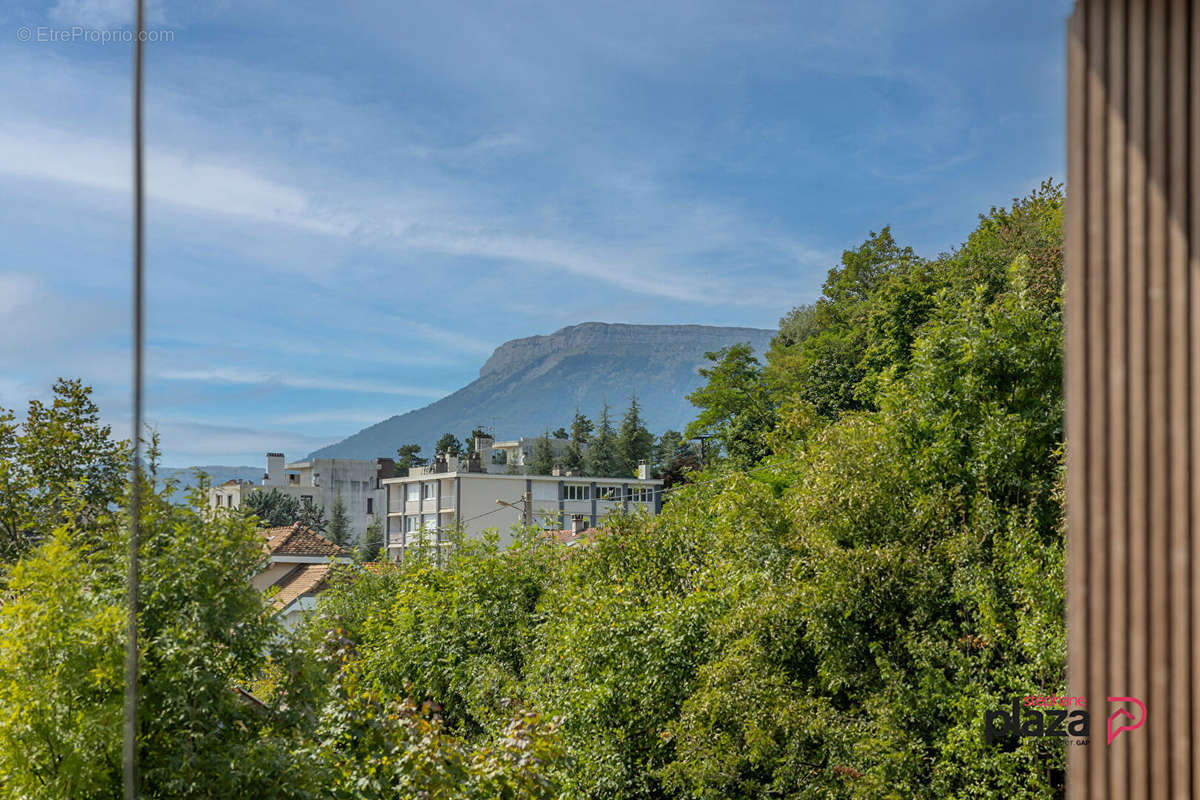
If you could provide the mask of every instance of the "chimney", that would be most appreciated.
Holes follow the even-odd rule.
[[[587,530],[588,524],[583,514],[574,514],[571,518],[571,531],[574,536],[577,536]]]
[[[650,478],[650,469],[647,460],[643,459],[638,461],[637,472],[637,478],[640,480],[646,480]]]
[[[273,452],[266,453],[266,473],[263,480],[263,486],[281,486],[285,484],[284,466],[285,462],[285,458],[283,453]]]
[[[552,476],[559,477],[563,476],[564,472],[563,468],[561,464],[555,463],[553,467],[551,472]]]
[[[394,459],[388,458],[378,458],[376,461],[376,475],[375,488],[380,488],[382,479],[395,477],[395,464]]]
[[[491,436],[476,436],[475,441],[475,452],[478,456],[484,472],[488,471],[488,467],[492,462],[492,456],[494,440]]]

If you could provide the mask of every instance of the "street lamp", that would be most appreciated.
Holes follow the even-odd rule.
[[[525,492],[519,501],[520,505],[500,499],[495,500],[498,505],[512,508],[521,512],[523,524],[529,525],[532,524],[532,498],[530,492]]]

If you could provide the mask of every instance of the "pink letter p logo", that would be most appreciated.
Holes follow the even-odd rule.
[[[1110,715],[1107,720],[1107,743],[1111,744],[1119,733],[1126,731],[1131,731],[1141,727],[1145,723],[1146,715],[1146,707],[1139,699],[1131,697],[1107,697],[1108,702],[1129,702],[1135,704],[1140,711],[1140,716],[1131,725],[1115,724],[1119,717],[1123,717],[1130,720],[1134,720],[1134,715],[1124,708],[1119,709]]]

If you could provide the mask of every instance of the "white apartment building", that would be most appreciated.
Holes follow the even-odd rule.
[[[485,439],[471,456],[461,460],[451,456],[439,456],[433,465],[409,470],[409,476],[384,479],[387,521],[385,543],[389,559],[399,558],[410,545],[439,543],[443,532],[460,525],[468,537],[490,527],[498,531],[503,546],[511,542],[511,527],[524,521],[548,530],[568,528],[573,517],[581,517],[593,528],[604,514],[615,509],[630,511],[641,509],[658,514],[662,503],[662,480],[639,478],[607,478],[561,475],[523,475],[484,471],[484,465],[496,469],[485,456],[489,443]]]
[[[495,441],[490,445],[494,454],[499,453],[504,453],[504,466],[525,467],[532,458],[535,446],[540,437],[522,437],[518,439],[505,441]],[[568,446],[569,440],[550,437],[548,441],[554,456],[557,460],[562,457]],[[586,453],[586,445],[582,450]]]
[[[336,497],[340,494],[350,519],[351,539],[355,542],[375,519],[382,519],[385,493],[380,481],[395,475],[394,460],[387,458],[365,460],[321,458],[307,461],[287,462],[283,453],[267,453],[266,469],[261,483],[231,481],[209,489],[209,506],[237,509],[251,493],[276,490],[297,499],[303,505],[324,507],[327,518]]]

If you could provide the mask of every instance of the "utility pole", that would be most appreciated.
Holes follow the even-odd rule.
[[[520,505],[499,499],[495,500],[498,505],[509,507],[521,512],[522,525],[532,525],[532,493],[527,491],[523,493],[522,497],[518,502]]]

